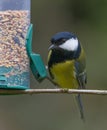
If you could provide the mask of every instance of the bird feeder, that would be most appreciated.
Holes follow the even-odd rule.
[[[30,72],[29,74],[30,69],[29,69],[31,66],[31,69],[34,75],[38,81],[40,81],[46,77],[46,72],[45,67],[41,58],[39,54],[34,54],[32,51],[32,46],[31,48],[32,40],[32,25],[30,22],[30,0],[0,0],[0,88],[15,89],[28,89],[30,86]]]

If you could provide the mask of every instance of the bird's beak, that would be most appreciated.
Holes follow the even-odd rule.
[[[53,44],[47,49],[50,50],[56,48],[57,48],[59,47]]]

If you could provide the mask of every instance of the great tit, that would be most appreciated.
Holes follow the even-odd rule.
[[[84,89],[86,85],[87,80],[86,67],[86,58],[84,50],[79,41],[76,35],[72,33],[68,32],[60,32],[56,34],[51,38],[51,44],[49,48],[48,59],[48,68],[50,75],[51,78],[54,83],[58,86],[62,88],[71,89]],[[84,119],[83,106],[81,101],[80,94],[76,95],[76,97],[79,108],[80,114],[82,119]]]

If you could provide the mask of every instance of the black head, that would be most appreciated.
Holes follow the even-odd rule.
[[[52,54],[51,55],[52,61],[57,63],[59,62],[63,62],[63,61],[75,59],[79,57],[81,51],[81,47],[79,42],[75,34],[67,32],[60,32],[56,34],[51,38],[51,43],[52,43],[50,47],[49,46],[49,50],[52,50]]]

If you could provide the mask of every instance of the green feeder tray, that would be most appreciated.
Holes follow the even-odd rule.
[[[46,79],[47,74],[45,66],[40,55],[41,54],[36,54],[32,52],[32,34],[33,30],[32,32],[33,28],[33,25],[31,24],[28,31],[27,38],[27,42],[26,46],[28,55],[30,59],[30,67],[33,74],[37,81],[41,82],[45,77]]]

